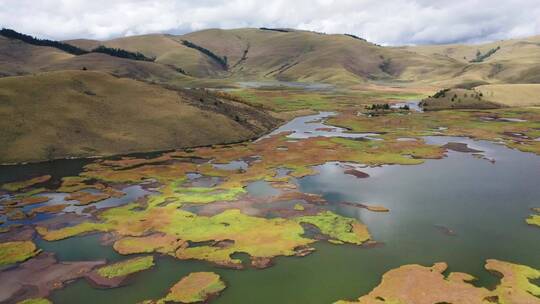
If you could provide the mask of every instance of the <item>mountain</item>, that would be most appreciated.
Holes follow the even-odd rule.
[[[464,82],[509,83],[540,83],[540,36],[500,41],[490,43],[475,45],[434,45],[407,47],[400,48],[398,49],[414,52],[432,58],[446,58],[460,63],[463,67],[452,75]]]
[[[157,63],[172,65],[185,71],[191,76],[228,79],[232,81],[245,80],[270,80],[320,82],[347,85],[370,82],[391,82],[407,85],[429,84],[440,87],[451,86],[466,86],[491,83],[540,83],[540,36],[478,45],[449,45],[398,47],[382,47],[351,35],[329,35],[306,31],[290,30],[254,29],[250,28],[228,30],[212,29],[181,35],[148,35],[120,38],[107,41],[93,42],[92,46],[100,44],[139,52],[156,58]],[[199,50],[185,46],[185,40],[216,56],[209,56]],[[88,41],[69,41],[81,47],[88,45]],[[215,58],[226,58],[227,66],[223,67]]]

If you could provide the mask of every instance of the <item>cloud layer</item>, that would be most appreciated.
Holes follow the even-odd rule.
[[[179,0],[1,0],[0,5],[0,26],[14,29],[37,36],[56,39],[82,38],[105,39],[123,36],[160,32],[183,33],[207,28],[278,27],[296,28],[328,33],[351,33],[377,43],[388,45],[443,43],[462,42],[481,42],[540,34],[540,1],[534,0],[326,0]]]

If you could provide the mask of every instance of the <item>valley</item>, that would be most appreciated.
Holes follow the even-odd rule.
[[[540,65],[538,37],[476,45],[384,47],[355,36],[282,29],[248,28],[229,30],[210,29],[182,35],[154,34],[100,41],[85,39],[62,41],[90,53],[74,55],[57,48],[0,36],[0,142],[0,303],[408,303],[420,304],[447,303],[540,303],[540,234],[538,218],[540,190],[540,86],[534,70]],[[140,54],[149,60],[122,58],[117,54]],[[110,54],[92,52],[101,45],[115,51]]]

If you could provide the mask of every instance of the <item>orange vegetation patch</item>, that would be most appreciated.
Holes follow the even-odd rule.
[[[30,215],[32,216],[38,213],[56,213],[60,212],[66,208],[70,204],[59,204],[55,205],[50,205],[42,206],[35,208],[30,211]]]
[[[22,207],[24,206],[38,204],[46,202],[50,200],[50,198],[43,196],[33,196],[29,197],[24,197],[19,199],[7,200],[0,202],[2,205],[16,207]]]
[[[51,179],[51,175],[44,175],[42,176],[22,181],[15,182],[9,183],[2,185],[2,189],[13,192],[30,187],[34,185],[46,182]]]
[[[81,191],[77,192],[75,192],[65,197],[65,200],[70,201],[78,201],[78,205],[84,206],[110,198],[110,195],[105,193],[99,193],[95,194],[87,192]]]
[[[509,303],[539,304],[540,287],[531,283],[530,280],[540,278],[540,271],[529,267],[496,260],[488,260],[484,268],[502,276],[500,284],[492,291],[481,287],[477,287],[470,283],[476,279],[467,273],[452,272],[446,278],[443,273],[447,268],[447,263],[437,263],[430,267],[426,267],[419,265],[405,265],[384,274],[382,281],[373,291],[355,301],[338,301],[339,304],[353,303],[364,304],[380,304],[385,303],[408,304],[461,303],[465,304],[470,303],[487,304],[494,303],[511,304]]]

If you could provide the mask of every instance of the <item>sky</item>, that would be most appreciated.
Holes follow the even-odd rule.
[[[210,28],[271,27],[303,29],[327,33],[349,33],[383,45],[406,45],[453,43],[474,43],[530,36],[540,34],[540,0],[158,0],[0,0],[0,26],[43,38],[62,40],[75,38],[104,39],[151,33],[165,33],[180,34]]]

